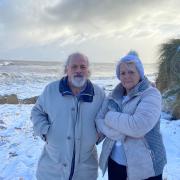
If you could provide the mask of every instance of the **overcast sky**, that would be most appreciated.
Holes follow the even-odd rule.
[[[120,57],[127,53],[131,49],[137,50],[143,62],[149,63],[156,62],[158,53],[157,52],[159,45],[171,38],[180,38],[180,0],[0,0],[0,59],[42,60],[62,60],[66,59],[67,55],[73,52],[77,51],[85,53],[93,62],[114,62]]]

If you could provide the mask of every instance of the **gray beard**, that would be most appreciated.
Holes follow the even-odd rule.
[[[75,87],[80,88],[84,86],[87,80],[85,77],[72,77],[71,80],[72,85]]]

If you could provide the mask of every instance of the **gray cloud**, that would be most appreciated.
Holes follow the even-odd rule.
[[[96,0],[29,0],[25,1],[19,0],[0,0],[0,40],[4,43],[0,47],[0,53],[4,55],[11,51],[11,55],[17,55],[16,50],[20,54],[21,49],[28,57],[33,51],[39,57],[43,49],[49,49],[50,56],[52,56],[53,49],[60,48],[65,52],[67,48],[71,49],[79,47],[85,51],[88,47],[93,49],[97,55],[96,45],[99,46],[107,52],[108,46],[112,47],[118,52],[120,48],[115,48],[119,41],[122,42],[126,42],[125,38],[134,45],[141,40],[141,46],[143,43],[143,39],[152,39],[151,47],[159,42],[163,39],[177,35],[179,33],[180,23],[180,16],[179,14],[180,0],[164,0],[160,1],[156,0],[147,1],[141,0],[104,0],[102,1]],[[122,46],[131,46],[127,44]],[[38,47],[40,52],[38,54]],[[92,52],[92,50],[87,52]]]
[[[169,1],[167,0],[158,1],[156,0],[149,1],[137,0],[112,0],[114,1],[106,0],[102,1],[94,0],[88,1],[90,0],[67,0],[58,2],[52,6],[47,6],[44,10],[44,15],[41,20],[46,24],[51,26],[51,27],[55,26],[57,28],[68,27],[71,31],[72,35],[76,35],[83,32],[89,34],[89,36],[100,35],[100,33],[108,36],[112,31],[116,32],[114,35],[122,36],[122,34],[126,35],[130,35],[132,37],[140,37],[140,33],[136,33],[140,28],[144,35],[151,36],[157,32],[163,30],[158,26],[165,25],[169,20],[167,19],[174,19],[173,23],[177,23],[179,24],[177,16],[179,8],[177,8],[180,3],[178,0]]]
[[[158,1],[152,0],[153,1],[132,0],[112,0],[114,1],[106,0],[101,1],[95,0],[82,0],[76,1],[78,0],[65,0],[67,1],[62,1],[54,6],[52,7],[47,7],[46,9],[47,15],[49,15],[53,19],[60,22],[62,21],[70,23],[80,23],[93,20],[103,20],[101,21],[107,20],[105,21],[113,20],[124,19],[124,16],[133,16],[133,14],[139,12],[144,7],[149,6],[153,6]]]

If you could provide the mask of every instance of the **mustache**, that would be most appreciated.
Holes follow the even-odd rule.
[[[75,79],[77,76],[79,78],[83,78],[84,76],[80,74],[78,74],[74,75]]]

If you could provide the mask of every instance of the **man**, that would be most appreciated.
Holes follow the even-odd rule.
[[[37,171],[37,180],[97,180],[97,168],[98,170],[96,143],[98,139],[98,136],[95,125],[95,119],[96,115],[99,110],[104,98],[104,92],[97,86],[91,83],[89,79],[89,62],[87,57],[80,53],[73,53],[68,58],[65,67],[66,76],[59,81],[52,82],[46,87],[44,91],[39,97],[34,107],[33,106],[31,117],[35,134],[39,136],[46,141],[42,154],[39,160]]]

